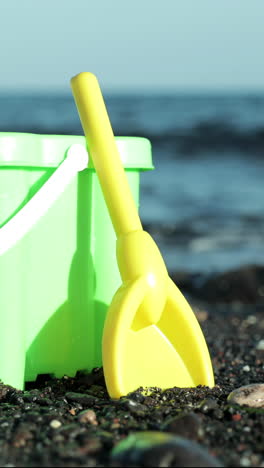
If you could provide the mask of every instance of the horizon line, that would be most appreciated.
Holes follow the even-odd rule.
[[[103,92],[105,96],[114,95],[125,95],[141,95],[143,94],[148,96],[155,95],[173,95],[171,94],[180,95],[231,95],[229,94],[238,95],[244,94],[255,95],[264,94],[264,87],[236,87],[232,86],[228,87],[186,87],[181,86],[173,87],[151,87],[149,88],[145,86],[129,87],[108,87],[103,87]],[[71,95],[71,89],[66,87],[61,88],[56,86],[52,87],[19,87],[0,87],[0,94],[2,98],[5,94],[10,98],[12,94],[17,95],[60,95],[62,96]]]

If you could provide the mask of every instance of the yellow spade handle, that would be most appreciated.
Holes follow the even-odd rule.
[[[132,231],[138,230],[142,230],[142,226],[129,185],[127,178],[124,171],[104,101],[97,78],[92,73],[84,72],[72,78],[71,84],[74,97],[82,125],[87,141],[88,150],[96,170],[117,237]]]

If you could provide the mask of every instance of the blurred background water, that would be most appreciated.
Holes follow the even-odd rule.
[[[264,165],[264,94],[148,94],[112,94],[105,97],[115,135],[143,136],[151,140],[155,170],[141,175],[141,201],[140,212],[145,227],[156,240],[171,271],[181,270],[207,273],[224,270],[249,264],[264,264],[264,189],[263,185]],[[0,94],[0,131],[10,131],[63,134],[83,134],[71,95],[55,94]]]

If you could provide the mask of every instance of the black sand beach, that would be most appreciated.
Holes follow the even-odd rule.
[[[96,369],[89,375],[78,374],[75,378],[52,379],[48,376],[40,376],[36,382],[28,384],[24,393],[0,383],[0,466],[7,466],[164,466],[264,466],[264,386],[255,385],[241,395],[246,399],[233,401],[227,398],[231,392],[244,386],[255,384],[264,384],[264,317],[263,313],[264,299],[263,267],[250,266],[242,269],[213,277],[209,279],[180,273],[172,275],[191,302],[206,337],[212,358],[216,381],[215,389],[200,387],[192,389],[173,388],[164,391],[154,388],[147,392],[140,389],[117,401],[109,400],[105,386],[102,369]]]

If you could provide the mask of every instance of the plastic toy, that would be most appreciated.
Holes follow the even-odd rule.
[[[0,133],[0,373],[0,380],[22,390],[25,381],[34,381],[38,374],[52,374],[58,377],[65,375],[74,376],[78,370],[89,370],[102,365],[102,333],[105,316],[113,295],[121,281],[115,258],[115,235],[95,171],[90,162],[87,170],[87,155],[85,138],[81,136],[56,136],[10,133]],[[121,137],[116,139],[135,202],[138,205],[139,179],[140,170],[152,169],[151,148],[148,139]]]
[[[102,95],[96,77],[90,73],[81,73],[72,79],[72,88],[87,142],[89,152],[97,173],[117,237],[117,258],[123,284],[115,294],[107,314],[103,335],[103,365],[108,391],[111,397],[117,398],[139,387],[192,387],[200,384],[210,386],[215,385],[211,362],[205,340],[195,316],[187,302],[176,286],[169,277],[163,260],[156,245],[148,233],[144,232],[138,214],[120,158]]]

